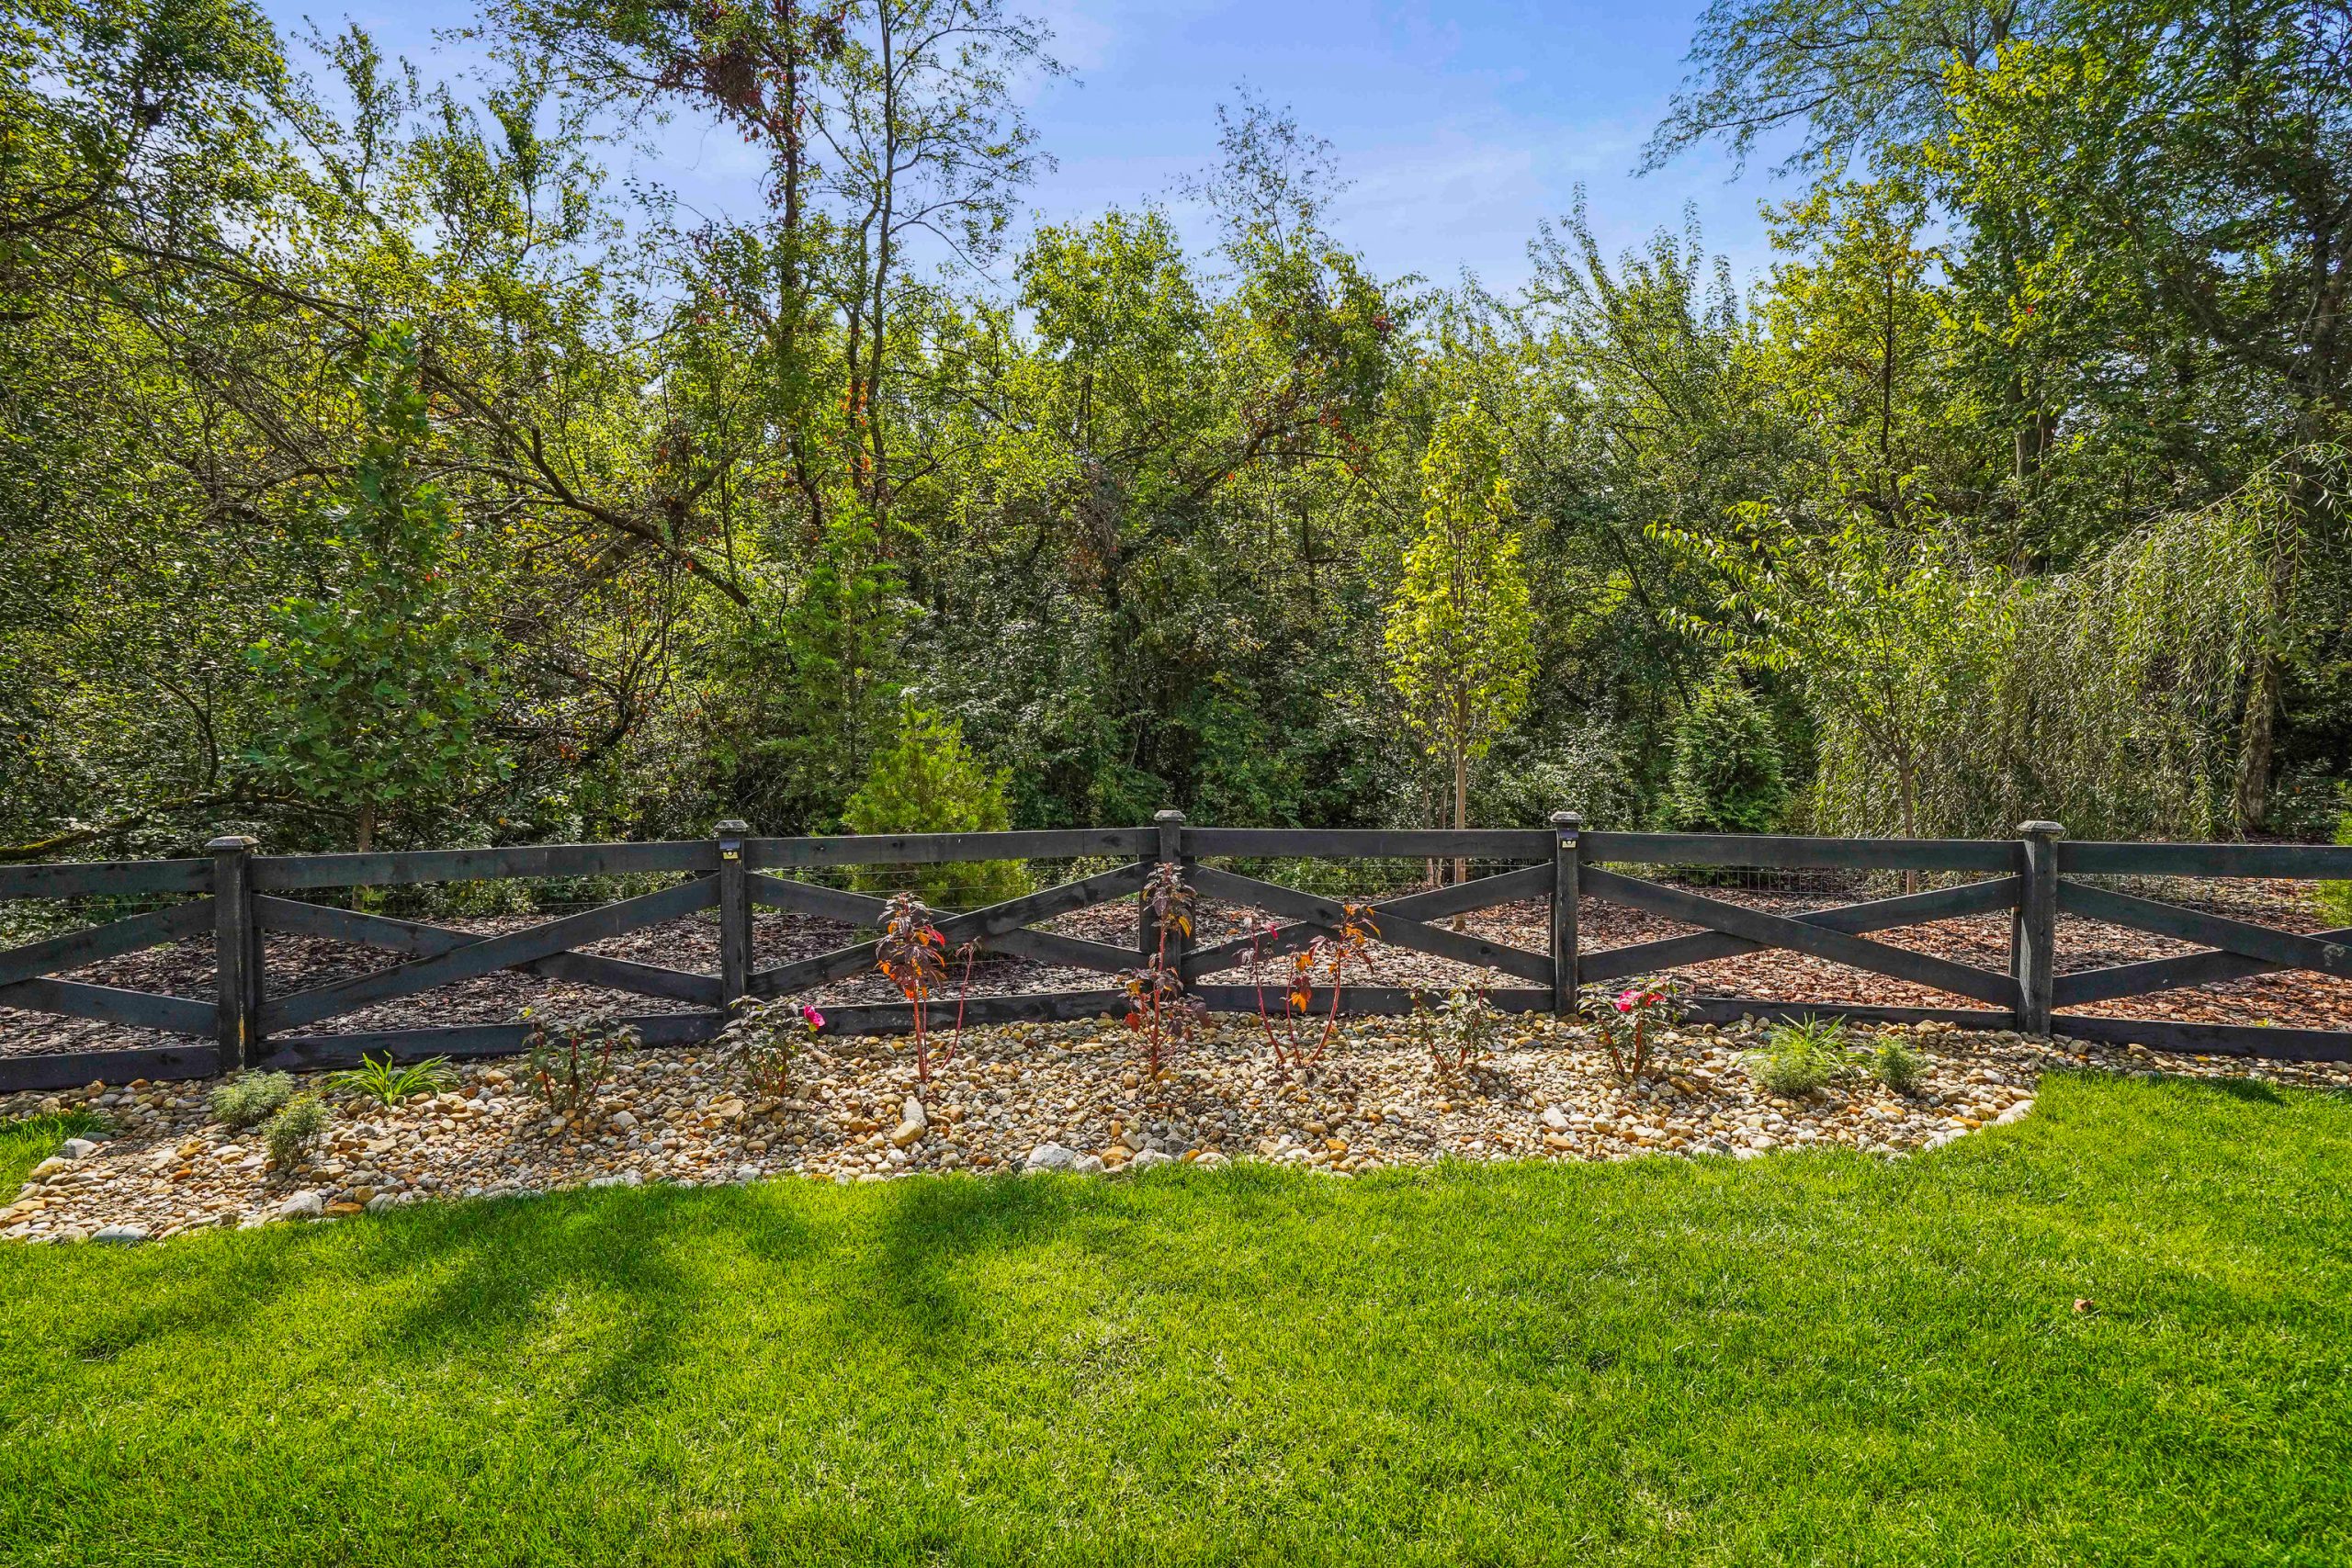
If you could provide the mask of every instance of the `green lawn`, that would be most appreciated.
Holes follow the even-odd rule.
[[[1462,1169],[1336,1181],[1256,1169],[1159,1172],[1140,1180],[927,1179],[847,1190],[807,1183],[725,1190],[616,1190],[502,1204],[422,1207],[359,1224],[219,1235],[139,1248],[0,1249],[0,1560],[12,1563],[1076,1562],[2345,1563],[2352,1543],[2352,1100],[2236,1083],[2051,1080],[2030,1120],[1892,1167],[1849,1156]]]

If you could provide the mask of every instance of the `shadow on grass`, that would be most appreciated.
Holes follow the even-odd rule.
[[[903,1347],[919,1347],[923,1359],[936,1368],[993,1354],[997,1316],[985,1294],[989,1263],[1013,1256],[1035,1257],[1067,1237],[1089,1194],[1071,1181],[1006,1175],[889,1183],[873,1229],[873,1267],[865,1279],[839,1298],[844,1333],[887,1338]]]
[[[358,1259],[356,1271],[373,1281],[421,1280],[424,1288],[386,1322],[379,1338],[399,1353],[508,1359],[551,1346],[583,1360],[584,1371],[574,1382],[576,1402],[620,1409],[668,1393],[670,1372],[695,1355],[699,1332],[742,1284],[729,1278],[730,1264],[748,1255],[777,1267],[804,1267],[821,1246],[802,1215],[734,1190],[686,1190],[657,1188],[570,1191],[543,1197],[423,1207],[387,1218]]]
[[[2287,1097],[2274,1085],[2251,1079],[2230,1077],[2210,1078],[2181,1075],[2165,1075],[2165,1081],[2184,1086],[2195,1092],[2212,1094],[2245,1102],[2269,1105],[2287,1104]]]

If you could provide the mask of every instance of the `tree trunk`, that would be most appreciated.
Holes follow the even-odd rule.
[[[1898,766],[1902,836],[1915,839],[1918,837],[1916,793],[1916,777],[1914,764],[1907,761]],[[1904,874],[1904,890],[1905,895],[1919,892],[1919,872],[1916,869],[1906,869]]]
[[[2283,659],[2278,649],[2298,588],[2295,581],[2302,542],[2319,536],[2325,525],[2326,489],[2314,469],[2312,447],[2325,438],[2334,424],[2318,412],[2324,399],[2312,395],[2296,424],[2300,447],[2288,457],[2287,519],[2272,548],[2267,586],[2270,624],[2266,629],[2267,645],[2256,663],[2245,709],[2240,762],[2234,802],[2240,832],[2260,832],[2268,827],[2268,802],[2276,746],[2276,730],[2284,679]]]
[[[2235,806],[2240,831],[2250,833],[2262,831],[2267,824],[2267,801],[2275,744],[2276,717],[2281,682],[2280,661],[2276,652],[2267,650],[2258,658],[2246,700],[2239,773],[2235,791]]]
[[[375,802],[368,801],[359,805],[355,824],[355,839],[357,853],[370,852],[375,840],[378,811]],[[375,889],[362,886],[352,888],[352,908],[364,913],[374,906]]]
[[[1466,747],[1456,747],[1453,761],[1453,827],[1457,831],[1466,829],[1466,787],[1467,767]],[[1467,881],[1466,857],[1457,855],[1453,863],[1453,882],[1458,886]],[[1464,917],[1457,913],[1453,921],[1453,929],[1458,931],[1464,929]]]

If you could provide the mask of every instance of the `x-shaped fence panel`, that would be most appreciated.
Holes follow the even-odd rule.
[[[207,896],[173,907],[45,939],[0,953],[0,1005],[106,1022],[196,1034],[209,1034],[213,1029],[213,1004],[175,996],[49,977],[57,972],[134,953],[211,931],[215,923],[215,900]]]
[[[0,950],[0,1007],[131,1028],[204,1037],[215,1032],[216,1010],[213,1002],[164,993],[57,977],[60,974],[216,931],[220,908],[211,893],[211,863],[201,860],[0,867],[0,898],[75,899],[195,895],[182,902]],[[218,1053],[208,1045],[148,1047],[16,1057],[0,1064],[0,1088],[47,1089],[140,1077],[186,1078],[217,1071]]]
[[[1579,875],[1584,893],[1684,923],[1710,927],[1709,932],[1597,953],[1579,959],[1580,974],[1589,980],[1632,975],[1770,948],[1785,948],[1866,971],[2004,1007],[2014,1005],[2018,994],[2017,977],[1868,939],[1856,933],[2015,907],[2018,884],[2015,877],[1795,916],[1780,915],[1589,866]]]
[[[2077,1006],[2286,970],[2301,970],[2352,979],[2352,927],[2306,935],[2279,931],[2174,904],[2140,897],[2070,879],[2060,880],[2056,901],[2061,911],[2149,933],[2202,944],[2211,951],[2060,975],[2054,982],[2053,999],[2057,1007]]]
[[[677,886],[498,936],[484,936],[269,898],[255,901],[266,929],[297,930],[426,954],[389,968],[270,999],[260,1010],[264,1032],[295,1029],[371,1006],[505,969],[529,967],[626,991],[717,1004],[719,987],[717,978],[570,952],[573,948],[710,908],[718,899],[717,878],[702,876]]]
[[[718,977],[628,960],[562,950],[537,956],[512,956],[559,941],[571,947],[674,917],[666,911],[684,906],[682,913],[710,907],[713,900],[704,879],[694,894],[680,896],[678,889],[648,897],[663,901],[649,911],[641,907],[616,919],[591,919],[629,908],[619,904],[571,919],[580,924],[551,922],[497,936],[264,896],[254,900],[261,929],[315,936],[429,960],[501,942],[508,946],[489,952],[490,967],[452,974],[422,962],[331,986],[293,993],[263,1008],[266,1028],[299,1027],[361,1007],[500,968],[514,968],[548,977],[639,995],[716,1007],[721,998]]]
[[[970,941],[983,948],[1077,968],[1114,974],[1136,967],[1143,961],[1137,952],[1024,927],[1141,889],[1149,873],[1148,863],[1137,863],[969,911],[943,915],[934,923],[951,948]],[[786,877],[753,872],[745,876],[746,889],[755,904],[879,929],[888,918],[889,900]],[[877,938],[749,975],[746,991],[756,997],[784,996],[875,969],[881,946]]]
[[[1489,908],[1548,893],[1552,874],[1549,867],[1532,867],[1360,907],[1373,917],[1368,933],[1374,941],[1550,985],[1556,972],[1552,957],[1425,923],[1428,919]],[[1326,897],[1233,873],[1198,866],[1188,869],[1188,878],[1200,894],[1234,905],[1289,917],[1291,922],[1266,932],[1239,937],[1186,954],[1182,972],[1189,979],[1227,970],[1253,955],[1297,951],[1317,938],[1334,935],[1348,919],[1347,908]]]

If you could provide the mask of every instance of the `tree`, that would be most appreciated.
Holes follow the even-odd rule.
[[[287,788],[346,816],[361,852],[372,847],[381,824],[395,815],[424,818],[496,773],[502,762],[485,733],[495,698],[495,653],[464,612],[462,531],[442,490],[417,471],[417,451],[427,434],[426,400],[419,384],[419,354],[412,332],[391,327],[371,337],[357,387],[367,434],[354,479],[342,503],[319,519],[322,592],[282,601],[249,654],[265,696],[264,740],[250,761]]]
[[[1682,831],[1769,833],[1779,826],[1788,799],[1780,742],[1768,707],[1736,680],[1724,679],[1704,687],[1676,726],[1667,812],[1669,826]]]
[[[1939,438],[1951,378],[1946,374],[1942,304],[1928,283],[1940,254],[1918,237],[1927,221],[1925,203],[1904,180],[1824,186],[1774,211],[1773,247],[1792,258],[1778,265],[1759,311],[1770,358],[1766,373],[1771,393],[1806,438],[1802,458],[1775,478],[1782,494],[1799,493],[1826,512],[1850,505],[1866,508],[1889,528],[1910,528],[1921,503],[1947,498],[1960,478]]]
[[[896,740],[876,754],[871,772],[843,809],[843,823],[853,834],[1000,832],[1009,826],[1002,776],[990,774],[965,746],[960,725],[922,707],[910,697],[903,701]],[[1027,878],[1022,862],[950,862],[918,870],[917,885],[925,901],[964,907],[999,902],[1027,890]]]
[[[2300,531],[2317,538],[2340,521],[2326,474],[2329,449],[2352,431],[2352,254],[2344,238],[2352,208],[2352,13],[2300,0],[2238,0],[2194,6],[2173,0],[2101,0],[2069,9],[2066,27],[1951,75],[1955,129],[1939,161],[1961,209],[2030,212],[2055,254],[2077,263],[2066,295],[2035,302],[2102,318],[2162,318],[2165,335],[2275,389],[2277,448],[2289,452],[2290,500]],[[2276,652],[2262,658],[2246,695],[2236,800],[2242,828],[2265,827],[2285,664]],[[2300,590],[2292,571],[2303,550],[2278,552],[2272,618],[2283,617]],[[2176,374],[2161,358],[2150,371]]]
[[[1644,168],[1656,169],[1699,141],[1722,140],[1742,162],[1761,141],[1787,134],[1800,139],[1787,166],[1838,166],[1857,150],[1872,153],[1915,145],[1950,128],[1945,73],[1955,65],[1980,66],[2064,8],[2060,0],[1710,0],[1686,61],[1692,69],[1645,152]]]
[[[1690,629],[1724,646],[1736,666],[1786,671],[1798,679],[1822,721],[1822,758],[1816,784],[1816,810],[1848,830],[1921,837],[1927,794],[1936,784],[1943,739],[1963,732],[1973,695],[1986,684],[1999,648],[1987,630],[2002,602],[1997,586],[1947,539],[1894,534],[1859,513],[1830,536],[1812,535],[1772,523],[1760,507],[1747,510],[1744,535],[1720,536],[1661,530],[1663,536],[1715,571],[1721,592],[1712,618],[1690,620]],[[1917,874],[1906,874],[1906,888],[1916,890]]]
[[[1456,408],[1442,418],[1421,461],[1424,528],[1405,555],[1403,578],[1388,605],[1385,637],[1389,679],[1401,702],[1407,722],[1430,756],[1447,763],[1452,779],[1453,827],[1466,828],[1469,770],[1526,705],[1534,664],[1529,588],[1521,567],[1509,482],[1501,474],[1491,425],[1472,410]],[[1466,862],[1456,858],[1455,879],[1466,880]]]

